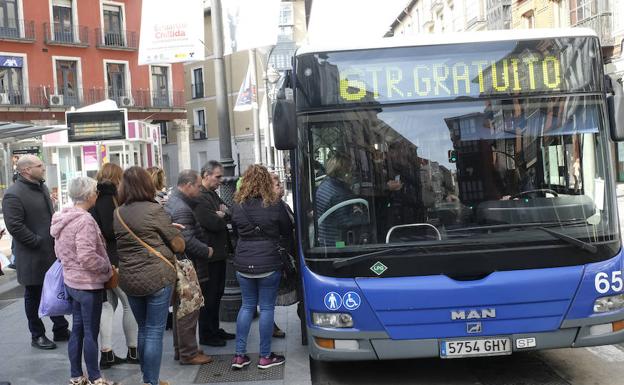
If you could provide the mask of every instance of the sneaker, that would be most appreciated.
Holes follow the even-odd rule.
[[[247,355],[238,355],[238,354],[233,357],[231,365],[232,369],[241,369],[250,364],[251,360],[250,359]]]
[[[268,356],[264,357],[260,357],[257,367],[260,369],[267,369],[272,367],[281,365],[285,363],[285,358],[286,357],[272,353]]]
[[[83,376],[79,377],[73,378],[70,378],[69,385],[89,385],[89,382],[87,378]]]
[[[90,385],[123,385],[112,380],[109,380],[102,377],[101,377],[91,382],[87,383]]]

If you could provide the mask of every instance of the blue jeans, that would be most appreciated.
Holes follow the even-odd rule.
[[[161,365],[163,344],[163,336],[166,324],[173,286],[167,286],[152,294],[145,296],[128,296],[129,303],[138,325],[138,353],[144,384],[158,385]]]
[[[87,369],[89,381],[93,381],[101,377],[99,366],[98,333],[99,335],[101,313],[104,291],[102,290],[84,290],[76,289],[66,286],[67,291],[72,300],[72,315],[73,321],[71,335],[68,344],[68,354],[70,362],[71,374],[72,378],[83,376],[82,363],[82,354],[84,350],[84,359]]]
[[[264,278],[247,278],[242,276],[237,272],[237,279],[241,288],[242,298],[242,305],[237,316],[236,335],[236,354],[246,354],[247,340],[250,328],[258,304],[260,308],[259,324],[260,346],[260,356],[268,356],[271,352],[271,340],[273,331],[274,313],[275,303],[278,289],[281,278],[281,272],[277,271]]]

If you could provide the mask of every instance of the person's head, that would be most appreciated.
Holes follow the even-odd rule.
[[[155,189],[151,178],[148,172],[144,169],[137,166],[133,166],[124,171],[122,181],[119,190],[119,198],[120,204],[129,204],[135,202],[150,201],[154,201]]]
[[[277,201],[277,195],[274,190],[273,185],[273,181],[271,175],[265,166],[255,164],[248,167],[242,177],[243,179],[240,188],[236,193],[234,199],[237,203],[241,204],[251,198],[261,198],[265,207]]]
[[[20,175],[27,179],[31,181],[38,182],[43,181],[45,176],[45,166],[42,160],[34,155],[28,154],[23,156],[17,161],[16,168]]]
[[[214,160],[211,160],[204,165],[201,170],[202,185],[209,190],[215,190],[221,185],[223,174],[223,168],[222,164]]]
[[[284,195],[284,188],[279,178],[279,175],[275,173],[271,173],[271,176],[273,184],[273,189],[278,198],[281,199]]]
[[[123,173],[123,169],[119,165],[112,163],[107,163],[102,166],[102,168],[97,172],[96,179],[98,183],[110,182],[118,188],[122,179]]]
[[[342,153],[336,153],[325,162],[326,169],[326,174],[331,177],[346,181],[350,179],[351,159]]]
[[[160,191],[164,189],[166,186],[166,180],[164,170],[159,167],[155,166],[154,166],[147,169],[148,173],[150,174],[155,187],[156,191]]]
[[[69,182],[68,191],[68,195],[74,204],[75,205],[80,205],[83,209],[88,209],[94,206],[98,196],[97,187],[97,181],[89,177],[80,176],[73,179]]]
[[[187,169],[180,172],[178,176],[177,186],[178,190],[188,197],[193,198],[199,196],[200,193],[201,179],[198,172],[190,169]]]

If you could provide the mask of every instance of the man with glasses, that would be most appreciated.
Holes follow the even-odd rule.
[[[218,346],[226,346],[226,340],[234,339],[235,335],[219,327],[219,314],[220,302],[224,292],[226,276],[226,259],[231,248],[227,224],[229,218],[227,206],[216,192],[221,184],[223,175],[223,165],[213,159],[204,165],[201,170],[202,183],[200,197],[194,211],[196,217],[203,230],[207,243],[213,247],[214,253],[207,267],[209,279],[200,283],[205,301],[205,306],[200,310],[199,325],[199,340],[201,345]]]
[[[25,287],[24,297],[25,305],[25,310],[32,339],[31,344],[34,348],[45,349],[56,349],[56,344],[47,338],[44,324],[38,315],[38,311],[45,274],[55,260],[53,240],[50,234],[51,219],[54,211],[53,206],[48,189],[44,183],[45,166],[39,158],[33,155],[24,155],[17,162],[17,178],[14,184],[9,187],[5,193],[2,202],[2,206],[5,224],[13,239],[13,248],[18,282]],[[65,341],[69,339],[68,321],[62,316],[50,317],[53,322],[53,341]]]

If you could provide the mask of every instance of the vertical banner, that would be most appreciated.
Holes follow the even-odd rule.
[[[99,169],[98,164],[98,155],[97,157],[98,145],[84,145],[82,148],[83,156],[83,160],[84,170],[89,171],[95,171]]]
[[[237,98],[235,106],[233,110],[236,111],[248,111],[257,106],[257,98],[255,86],[252,85],[252,70],[251,63],[248,67],[247,73],[240,88]]]
[[[101,163],[104,164],[109,162],[109,160],[107,154],[107,146],[104,144],[100,144],[100,155]]]
[[[279,25],[280,5],[281,0],[222,0],[222,12],[224,44],[224,54],[228,55],[233,53],[250,49],[268,46],[275,45],[277,41],[277,34]]]
[[[202,0],[145,0],[142,5],[141,28],[139,50],[139,65],[170,63],[194,61],[204,61],[204,6]]]

